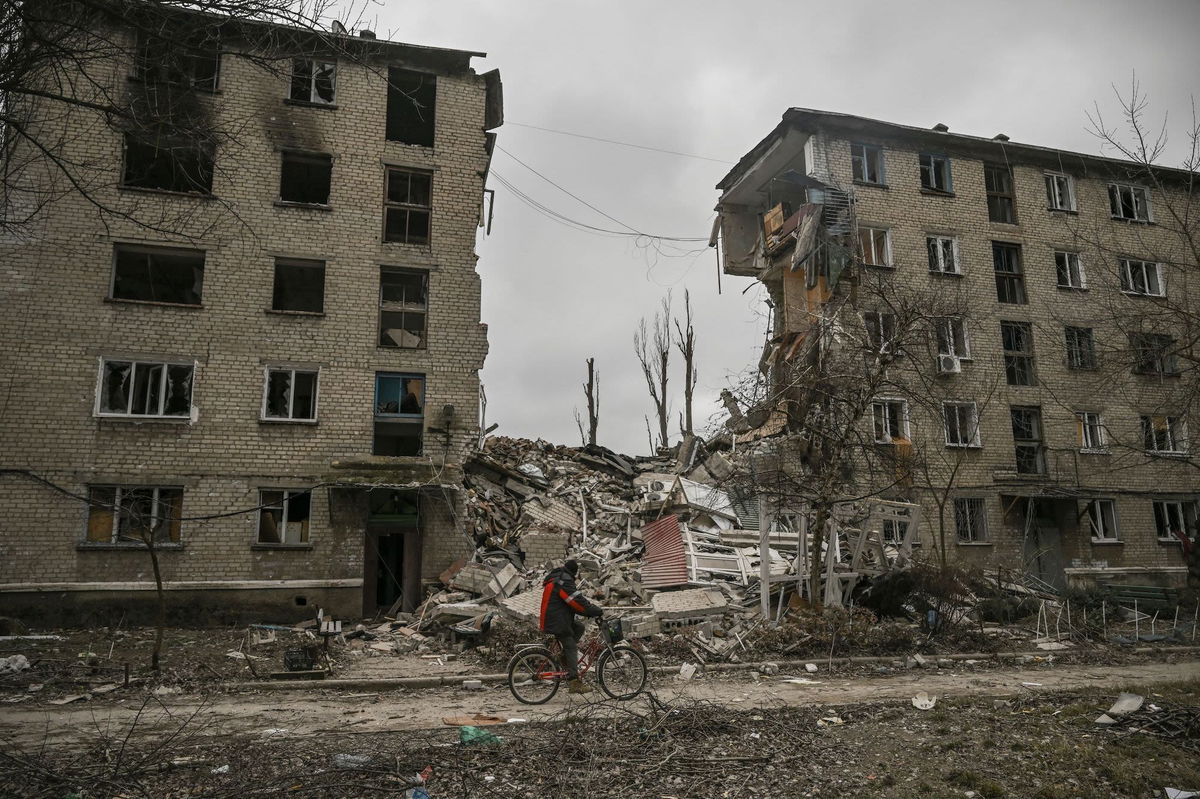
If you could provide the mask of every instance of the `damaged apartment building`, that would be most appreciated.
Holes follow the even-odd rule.
[[[858,416],[865,453],[909,465],[907,473],[876,471],[860,491],[921,504],[921,528],[910,535],[917,557],[991,569],[1013,569],[1053,588],[1096,583],[1179,584],[1187,577],[1185,554],[1196,531],[1200,476],[1190,457],[1188,410],[1194,406],[1186,309],[1196,307],[1195,263],[1178,231],[1177,209],[1195,215],[1187,194],[1194,174],[1013,142],[1005,134],[987,138],[952,133],[944,124],[922,129],[837,113],[794,108],[719,184],[719,233],[725,274],[755,278],[765,287],[772,323],[759,369],[766,397],[746,412],[739,440],[765,442],[808,437],[803,408],[796,410],[802,384],[839,379],[819,371],[830,350],[860,350],[863,363],[885,363],[879,388]],[[885,530],[895,543],[907,531]]]
[[[102,59],[67,65],[90,73],[70,85],[129,99],[135,122],[84,106],[25,100],[36,117],[59,127],[51,157],[76,165],[96,165],[79,188],[14,143],[28,180],[7,201],[30,211],[30,222],[3,241],[0,395],[0,495],[10,512],[0,528],[0,603],[8,613],[79,621],[109,608],[134,611],[153,606],[156,579],[146,540],[154,545],[172,617],[309,617],[319,608],[348,617],[421,602],[423,585],[472,547],[461,527],[463,461],[479,443],[480,371],[488,351],[475,249],[496,128],[503,122],[499,72],[476,73],[470,63],[485,54],[384,41],[369,31],[307,30],[172,11],[179,19],[142,19],[134,3],[129,17],[102,20],[108,41],[122,43]]]

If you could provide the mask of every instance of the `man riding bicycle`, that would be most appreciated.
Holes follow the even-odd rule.
[[[576,613],[588,617],[603,617],[603,610],[589,602],[575,582],[579,567],[577,560],[569,559],[564,565],[549,572],[544,581],[539,624],[539,630],[556,637],[562,646],[563,662],[569,680],[568,693],[589,693],[594,689],[580,680],[578,672],[578,641],[584,634],[583,624],[575,621]]]

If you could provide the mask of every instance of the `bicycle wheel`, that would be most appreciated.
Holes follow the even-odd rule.
[[[619,700],[631,699],[639,694],[645,687],[648,673],[646,662],[642,654],[629,645],[619,645],[606,650],[601,654],[597,664],[597,676],[600,687],[609,697]]]
[[[508,684],[511,692],[518,701],[527,704],[542,704],[550,700],[557,692],[560,686],[562,672],[550,651],[542,646],[520,650],[510,660],[508,670]]]

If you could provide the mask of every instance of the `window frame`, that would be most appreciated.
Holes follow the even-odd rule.
[[[1101,412],[1094,411],[1075,411],[1079,433],[1079,448],[1081,453],[1108,454],[1108,432]]]
[[[197,362],[171,359],[157,360],[100,356],[93,415],[98,418],[130,420],[157,420],[177,422],[191,422],[195,408],[194,400],[196,385]],[[126,405],[128,410],[122,413],[103,410],[106,368],[109,363],[128,363],[130,367],[129,387]],[[137,377],[137,368],[140,364],[149,367],[162,367],[158,390],[158,405],[160,412],[155,414],[138,414],[132,412],[134,402]],[[169,396],[167,382],[170,372],[170,367],[187,367],[191,373],[188,395],[188,410],[186,414],[167,414],[162,412],[166,408]]]
[[[1120,525],[1115,500],[1111,498],[1098,497],[1088,500],[1084,514],[1088,520],[1089,536],[1092,544],[1110,544],[1121,543]]]
[[[1184,535],[1190,537],[1189,525],[1194,525],[1198,513],[1197,500],[1193,499],[1158,499],[1152,500],[1152,513],[1156,530],[1156,540],[1161,543],[1181,543],[1180,539],[1171,532],[1170,526],[1171,520],[1168,516],[1169,509],[1174,506],[1177,510],[1181,529]],[[1163,525],[1160,521],[1164,522],[1169,535],[1163,535],[1162,531]]]
[[[1033,336],[1033,328],[1031,322],[1014,320],[1001,320],[1001,343],[1007,384],[1011,386],[1035,386],[1039,384]],[[1026,349],[1012,349],[1008,348],[1008,330],[1019,330],[1020,334],[1028,345]],[[1014,376],[1018,375],[1018,365],[1023,363],[1026,367],[1020,374],[1028,374],[1028,382],[1014,381]]]
[[[376,429],[379,424],[391,424],[395,425],[414,424],[418,426],[418,452],[408,456],[383,456],[387,457],[423,457],[425,446],[425,430],[428,375],[411,372],[377,371],[374,375],[372,430],[372,454],[376,454]],[[381,380],[394,378],[418,380],[421,382],[420,413],[404,413],[398,409],[394,412],[383,412],[379,410],[379,400]]]
[[[382,242],[386,244],[405,244],[423,247],[431,247],[433,235],[434,173],[430,171],[399,166],[385,165],[384,184]],[[391,176],[394,172],[408,175],[411,195],[411,179],[415,174],[427,178],[429,187],[428,206],[409,202],[391,201],[389,191]],[[423,241],[413,241],[408,238],[408,221],[412,212],[427,214],[426,234]],[[388,225],[389,211],[402,211],[406,214],[405,239],[388,239]]]
[[[1112,181],[1107,184],[1108,195],[1110,206],[1110,215],[1112,219],[1121,221],[1152,224],[1154,220],[1149,188],[1137,184]],[[1133,216],[1128,216],[1124,214],[1125,207],[1124,198],[1121,194],[1128,190]]]
[[[325,292],[327,261],[321,260],[278,256],[273,259],[273,274],[271,303],[269,310],[274,313],[321,316],[325,314]],[[280,308],[280,269],[319,270],[321,279],[320,308],[316,310],[289,308]]]
[[[861,263],[867,266],[889,269],[894,268],[890,229],[868,225],[858,225],[858,247]],[[864,234],[869,234],[872,258],[882,255],[883,261],[867,260],[867,254],[864,244]],[[882,253],[877,252],[879,235],[882,234]]]
[[[946,448],[977,449],[982,448],[978,407],[975,401],[949,400],[942,402],[943,429]],[[958,438],[962,439],[963,425],[962,410],[969,410],[967,422],[967,433],[966,440],[952,440],[951,433],[951,411],[953,411],[955,429],[959,433]]]
[[[1132,366],[1131,370],[1133,374],[1155,377],[1180,377],[1179,354],[1175,350],[1179,341],[1176,338],[1167,334],[1150,332],[1130,332],[1129,342],[1132,359]]]
[[[112,266],[107,300],[118,302],[144,303],[194,308],[203,307],[204,282],[207,264],[207,250],[202,250],[178,247],[138,244],[118,241],[113,243],[112,256]],[[141,254],[151,257],[156,253],[165,256],[173,254],[178,257],[184,254],[193,257],[198,256],[200,278],[196,301],[190,302],[171,300],[145,299],[117,296],[118,272],[122,252]],[[147,268],[149,272],[154,272],[152,264],[148,263]]]
[[[1012,430],[1016,471],[1020,474],[1037,475],[1045,475],[1049,472],[1046,458],[1045,425],[1040,406],[1015,405],[1010,407],[1010,420],[1012,424]],[[1036,438],[1017,438],[1017,417],[1018,413],[1029,414],[1029,419],[1034,423],[1029,426],[1035,428]],[[1021,468],[1022,462],[1021,450],[1034,448],[1034,462],[1035,470],[1031,471]]]
[[[1118,272],[1120,290],[1124,295],[1163,298],[1167,297],[1166,276],[1163,263],[1121,256],[1118,260],[1119,267]],[[1139,290],[1135,287],[1134,270],[1135,264],[1141,274],[1144,290]],[[1152,273],[1157,286],[1158,292],[1150,292],[1150,277]],[[1148,271],[1148,267],[1153,267],[1153,272]]]
[[[1065,365],[1068,370],[1082,371],[1094,370],[1099,368],[1099,359],[1097,355],[1095,343],[1094,328],[1064,325],[1064,334]],[[1078,345],[1085,339],[1080,333],[1086,333],[1087,354],[1091,357],[1086,364],[1081,360],[1072,356],[1085,354],[1083,348]],[[1074,343],[1072,339],[1073,334],[1075,338]]]
[[[126,132],[122,138],[119,188],[123,191],[162,193],[199,198],[214,198],[213,185],[215,174],[215,153],[194,141],[187,141],[178,146],[172,144],[181,140],[174,138],[151,142],[141,139],[132,132]],[[187,185],[182,188],[174,186],[146,185],[131,181],[132,160],[130,156],[131,147],[153,149],[156,158],[163,157],[170,161],[172,173],[178,172],[187,177]],[[194,153],[197,172],[191,175],[185,167],[191,164],[174,157],[175,152]],[[146,172],[143,176],[143,181],[152,174]]]
[[[122,538],[120,534],[124,492],[152,490],[152,508],[150,520],[152,530],[165,520],[168,524],[166,541],[154,541],[154,549],[178,549],[183,547],[182,524],[182,510],[185,488],[181,485],[161,485],[98,483],[87,485],[88,499],[86,509],[83,538],[78,545],[82,548],[113,549],[149,549],[140,538]],[[98,508],[106,508],[111,514],[109,537],[106,541],[92,540],[91,535],[93,513]],[[168,510],[165,516],[161,515],[164,502],[161,494],[163,490],[178,492],[178,505],[180,518],[172,520]],[[112,490],[113,503],[97,502],[92,493],[99,490]],[[177,522],[172,530],[171,521]]]
[[[985,191],[989,222],[998,224],[1018,225],[1018,220],[1015,195],[1015,177],[1010,166],[1006,164],[984,162],[984,177]],[[1002,175],[1007,181],[1007,191],[994,187],[996,184],[995,177]],[[1005,208],[1008,212],[1007,218],[996,218],[993,211]]]
[[[1188,428],[1186,419],[1181,416],[1161,414],[1143,414],[1139,417],[1142,436],[1143,449],[1146,453],[1154,455],[1181,455],[1188,453]],[[1158,447],[1158,431],[1164,432],[1166,447]],[[1162,424],[1158,425],[1158,420],[1162,420]]]
[[[258,489],[259,507],[253,544],[254,548],[287,549],[309,549],[313,548],[312,525],[312,502],[315,491],[311,489],[261,487]],[[308,495],[308,514],[302,533],[302,540],[294,542],[287,541],[289,514],[292,502],[296,496]],[[281,541],[264,541],[262,537],[263,533],[263,518],[265,513],[278,508],[280,514],[280,521],[276,530],[282,530]],[[280,503],[268,503],[265,494],[281,494]]]
[[[896,341],[896,318],[894,313],[879,311],[862,311],[862,318],[866,335],[866,346],[869,351],[879,355],[892,354],[897,354]]]
[[[1071,290],[1088,290],[1085,268],[1078,252],[1066,250],[1054,250],[1054,256],[1057,288]],[[1062,282],[1065,275],[1067,282]]]
[[[336,108],[338,99],[339,69],[338,59],[334,58],[299,57],[292,59],[292,67],[289,73],[287,101],[291,102],[327,108]],[[319,75],[318,65],[332,66],[331,81],[332,97],[328,100],[321,98],[316,86]],[[307,92],[308,96],[304,98],[294,96],[297,85],[297,65],[302,63],[308,64]]]
[[[851,168],[852,180],[858,184],[874,186],[887,186],[884,158],[884,150],[882,146],[858,142],[850,142],[850,148]],[[878,180],[871,180],[869,176],[872,163],[871,155],[874,155],[874,164]],[[862,178],[855,176],[855,171],[861,161]],[[856,152],[856,148],[862,149],[861,155]]]
[[[952,236],[926,233],[926,240],[927,256],[930,274],[962,276],[963,272],[961,264],[961,256],[957,236]],[[945,244],[949,244],[949,251],[952,259],[951,268],[946,268],[945,250]]]
[[[438,77],[436,73],[419,71],[397,66],[388,66],[387,71],[387,86],[385,110],[385,141],[404,145],[430,148],[434,147],[437,140],[437,101]],[[400,136],[401,132],[393,128],[394,124],[404,127],[403,120],[395,118],[399,113],[399,108],[393,106],[393,102],[400,103],[399,97],[404,97],[412,107],[418,107],[416,101],[417,95],[427,95],[431,101],[428,110],[430,118],[421,128],[427,128],[427,135],[409,137],[422,139],[418,141],[413,141]],[[416,86],[412,88],[404,88],[399,81],[406,79],[419,79]],[[426,86],[425,81],[431,81],[431,86]]]
[[[949,155],[928,151],[919,153],[918,161],[919,171],[919,180],[922,191],[944,195],[954,195],[952,162]],[[937,186],[939,176],[944,187]],[[925,181],[928,174],[929,182]]]
[[[965,318],[960,316],[947,316],[933,319],[934,329],[935,345],[937,349],[937,355],[954,356],[960,361],[973,361],[968,327]],[[958,342],[961,337],[962,352],[958,352]],[[943,340],[947,343],[948,347],[942,348]]]
[[[895,445],[898,441],[911,442],[911,437],[908,402],[904,398],[890,397],[877,397],[872,400],[872,418],[874,443],[881,445]],[[894,425],[899,435],[893,436],[890,431]],[[893,414],[898,411],[898,417],[893,419]],[[882,428],[885,437],[881,438],[880,432]]]
[[[381,266],[378,299],[376,347],[388,350],[428,350],[429,316],[430,271],[426,269],[418,269],[403,267]],[[385,301],[383,294],[383,277],[387,273],[417,276],[421,277],[424,299],[422,310],[397,307],[403,305],[408,305],[408,301]],[[384,313],[402,313],[407,318],[408,314],[421,314],[422,324],[419,344],[415,346],[405,346],[398,344],[384,344]]]
[[[1044,171],[1047,196],[1047,211],[1077,212],[1075,185],[1074,177],[1066,172]],[[1066,195],[1066,205],[1062,204],[1060,194],[1059,181],[1061,181]]]
[[[322,208],[331,208],[333,182],[332,175],[334,160],[333,154],[285,149],[280,151],[280,176],[277,200],[280,204],[292,206],[302,206]],[[310,167],[319,163],[328,167],[325,198],[324,202],[284,198],[285,175],[289,159],[293,164],[304,163]]]
[[[259,421],[266,423],[301,424],[317,424],[319,420],[319,405],[321,366],[296,366],[281,364],[266,364],[263,368],[263,387]],[[268,411],[271,385],[271,377],[273,373],[289,373],[288,404],[288,416],[271,416]],[[296,417],[294,408],[296,397],[296,374],[312,375],[312,417]]]
[[[220,89],[222,69],[222,50],[219,39],[214,36],[207,37],[212,41],[203,41],[200,36],[189,38],[179,30],[180,36],[175,36],[168,30],[165,36],[156,36],[143,29],[137,33],[131,79],[149,85],[173,85],[208,94],[216,93]],[[178,54],[186,65],[183,69],[169,70],[160,58],[151,52],[153,42],[170,50],[183,51]],[[212,66],[212,77],[197,78],[201,62],[210,62]],[[160,70],[174,73],[162,75]]]
[[[953,508],[956,538],[958,545],[990,544],[990,536],[988,528],[987,505],[985,497],[956,497],[953,501]],[[967,536],[963,536],[964,528],[963,522],[968,522]],[[976,520],[980,522],[979,526],[982,530],[976,530]],[[976,513],[978,518],[973,518]]]
[[[1024,277],[1022,245],[1003,241],[991,241],[997,301],[1002,304],[1028,305],[1028,298]],[[1010,264],[1009,259],[997,257],[1003,252],[1015,254],[1015,259]],[[1004,299],[1008,296],[1019,297],[1019,299]],[[1014,287],[1019,291],[1010,291]]]

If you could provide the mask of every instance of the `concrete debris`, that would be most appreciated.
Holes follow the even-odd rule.
[[[4,658],[0,658],[0,675],[9,674],[14,674],[27,670],[32,667],[25,655],[19,654]]]

